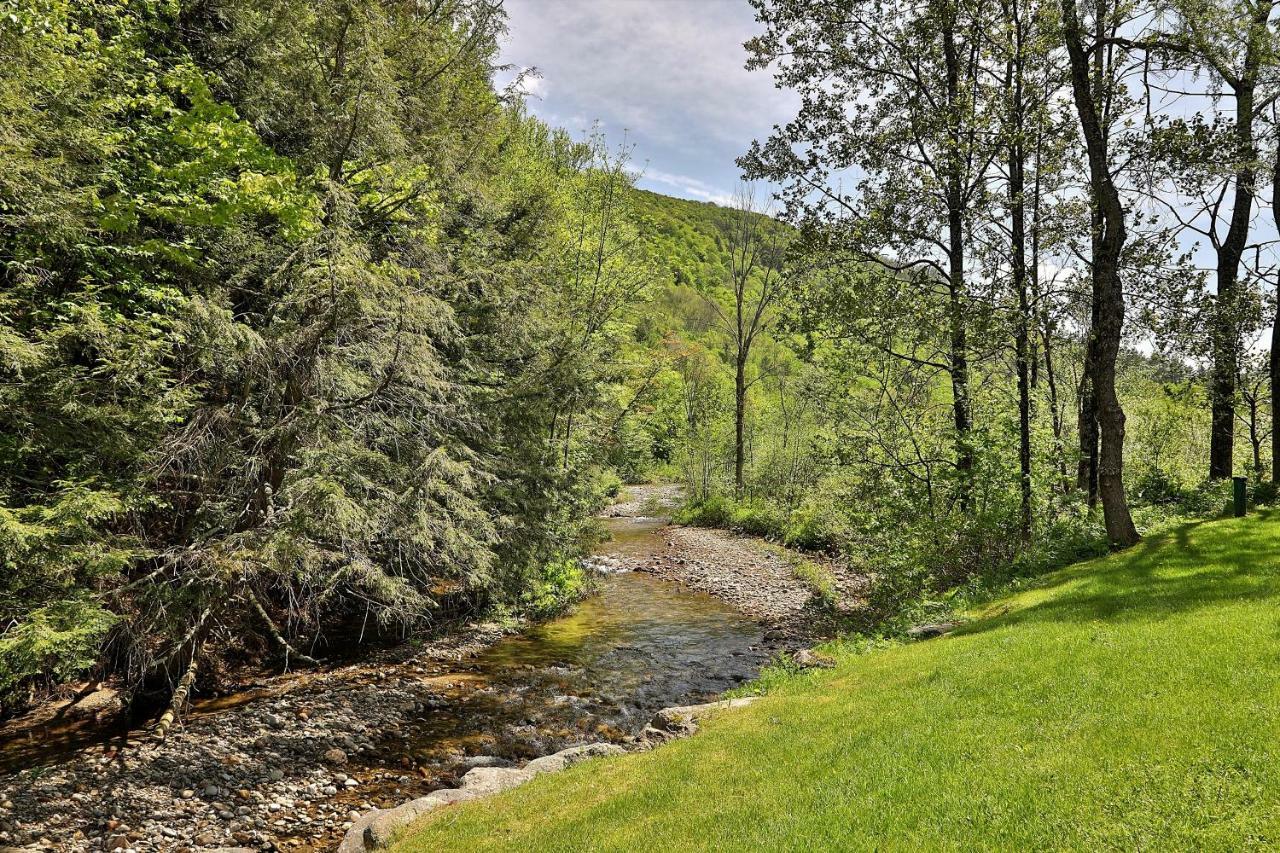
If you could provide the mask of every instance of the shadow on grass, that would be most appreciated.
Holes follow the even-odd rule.
[[[1226,602],[1242,602],[1280,597],[1280,513],[1268,509],[1247,520],[1199,521],[1185,524],[1151,537],[1133,549],[1059,572],[1032,588],[1049,593],[1050,599],[980,619],[955,632],[958,636],[1029,623],[1157,620]]]

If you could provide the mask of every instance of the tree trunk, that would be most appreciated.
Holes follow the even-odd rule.
[[[1020,532],[1023,542],[1031,541],[1033,521],[1032,491],[1031,407],[1029,341],[1029,330],[1033,321],[1029,302],[1027,285],[1023,147],[1021,139],[1022,125],[1021,117],[1022,99],[1021,67],[1015,69],[1014,96],[1014,139],[1010,147],[1009,170],[1009,184],[1011,219],[1011,256],[1012,276],[1018,304],[1018,313],[1015,334],[1016,363],[1019,405],[1020,521]],[[1020,56],[1013,61],[1020,63]]]
[[[735,488],[737,497],[741,498],[744,492],[744,435],[746,392],[745,371],[745,356],[740,352],[736,360],[735,383]]]
[[[1213,321],[1212,422],[1209,475],[1212,480],[1232,476],[1233,460],[1236,385],[1239,367],[1240,338],[1237,305],[1237,283],[1240,264],[1248,236],[1254,193],[1252,114],[1253,110],[1253,86],[1247,77],[1236,90],[1236,118],[1235,133],[1236,155],[1245,164],[1236,171],[1232,214],[1227,234],[1217,252],[1217,294]]]
[[[962,510],[968,511],[972,486],[973,454],[970,438],[972,419],[969,395],[964,250],[964,203],[961,185],[961,146],[958,111],[960,62],[955,42],[954,20],[944,22],[942,33],[946,70],[947,103],[955,108],[949,119],[952,150],[948,153],[946,199],[948,210],[948,294],[949,302],[950,372],[953,396],[953,416],[956,462],[959,486],[959,504]]]
[[[177,685],[167,708],[155,725],[152,734],[157,741],[165,741],[170,729],[180,714],[187,700],[197,675],[199,654],[201,649],[198,642],[193,649],[189,664]]]
[[[1097,505],[1098,492],[1099,429],[1097,418],[1096,399],[1093,391],[1092,372],[1092,348],[1087,343],[1078,397],[1078,435],[1079,453],[1076,483],[1078,489],[1086,493],[1089,507],[1093,507]]]
[[[1053,331],[1047,308],[1041,313],[1041,331],[1045,378],[1051,417],[1051,427],[1054,438],[1057,473],[1064,494],[1070,487],[1063,438],[1064,427],[1057,385],[1056,370],[1053,358],[1052,339]]]
[[[1123,482],[1123,446],[1125,434],[1125,415],[1116,392],[1115,372],[1125,312],[1123,292],[1119,275],[1119,262],[1126,235],[1120,196],[1109,171],[1107,143],[1090,86],[1088,53],[1084,50],[1075,0],[1062,0],[1064,37],[1070,61],[1073,93],[1089,160],[1092,201],[1101,221],[1101,231],[1096,241],[1092,270],[1092,325],[1088,344],[1091,380],[1101,441],[1098,466],[1098,490],[1103,506],[1107,537],[1113,547],[1128,547],[1140,540],[1130,514]]]
[[[1276,287],[1276,307],[1273,319],[1269,358],[1270,404],[1272,422],[1271,442],[1272,452],[1272,483],[1280,483],[1280,277],[1278,277]],[[1277,147],[1273,173],[1273,190],[1272,209],[1276,227],[1280,229],[1280,147]]]
[[[1249,422],[1249,438],[1251,446],[1254,477],[1255,481],[1261,482],[1262,478],[1261,446],[1261,440],[1259,432],[1259,407],[1257,395],[1250,395],[1248,400]]]
[[[1253,130],[1255,89],[1258,70],[1262,57],[1259,49],[1265,36],[1273,5],[1269,2],[1260,2],[1254,8],[1240,76],[1226,79],[1235,96],[1235,120],[1233,130],[1234,155],[1236,163],[1232,209],[1227,233],[1217,250],[1217,295],[1213,320],[1213,363],[1211,388],[1212,426],[1209,475],[1212,480],[1232,476],[1236,394],[1241,343],[1238,309],[1238,276],[1242,256],[1247,244],[1255,194],[1255,164],[1257,153]]]
[[[1034,160],[1035,175],[1033,189],[1031,235],[1031,259],[1029,271],[1029,278],[1039,320],[1038,325],[1042,343],[1045,376],[1054,442],[1055,460],[1060,486],[1064,494],[1070,490],[1071,483],[1068,477],[1064,437],[1063,415],[1060,405],[1053,351],[1054,325],[1048,303],[1040,287],[1041,180],[1043,133],[1043,120],[1037,117],[1037,125]]]

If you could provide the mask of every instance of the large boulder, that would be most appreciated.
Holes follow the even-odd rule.
[[[912,639],[921,640],[944,636],[953,632],[961,624],[952,620],[936,623],[917,625],[908,630],[908,634]]]
[[[423,815],[444,805],[491,795],[518,786],[542,773],[557,772],[588,758],[625,753],[621,747],[607,743],[595,743],[566,749],[552,755],[535,759],[522,768],[483,766],[475,767],[462,776],[461,788],[440,790],[390,809],[374,810],[359,817],[347,832],[338,849],[338,853],[358,853],[388,848],[399,832]]]
[[[361,816],[346,833],[338,849],[339,853],[363,853],[368,850],[384,849],[390,846],[396,834],[423,815],[442,806],[474,798],[477,794],[457,789],[444,789],[405,803],[392,809],[375,809]]]
[[[625,750],[618,745],[602,742],[568,748],[552,755],[542,757],[529,762],[525,767],[523,771],[535,774],[550,772],[558,772],[589,758],[623,754]]]
[[[697,732],[699,720],[721,711],[746,706],[755,701],[759,697],[741,697],[696,705],[667,707],[657,712],[641,733],[638,739],[642,748],[651,747],[672,740],[689,736]]]
[[[792,654],[792,659],[796,666],[807,669],[812,668],[832,668],[836,666],[836,660],[829,655],[809,649],[802,649]]]
[[[522,768],[476,767],[464,774],[461,781],[462,789],[471,792],[477,796],[488,796],[520,785],[532,778],[534,774]]]

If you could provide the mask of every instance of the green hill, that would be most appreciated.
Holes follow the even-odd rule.
[[[709,290],[724,285],[728,279],[729,254],[723,232],[730,227],[734,211],[709,202],[700,202],[677,198],[635,188],[632,197],[632,211],[643,224],[644,241],[671,273],[673,284]]]
[[[780,679],[761,702],[711,721],[698,736],[650,752],[588,763],[485,801],[446,809],[430,818],[403,847],[404,851],[510,849],[704,850],[781,849],[1236,849],[1280,844],[1280,517],[1185,524],[1130,551],[1082,564],[1044,578],[1034,588],[995,602],[951,637],[862,653],[839,649],[837,669]]]

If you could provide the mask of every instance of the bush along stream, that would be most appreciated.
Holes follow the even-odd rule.
[[[81,732],[77,750],[51,735],[57,727],[7,732],[5,774],[0,780],[0,843],[56,850],[198,850],[237,847],[259,850],[332,850],[362,815],[458,786],[474,768],[522,768],[535,759],[585,744],[604,743],[630,748],[653,742],[646,728],[662,709],[708,701],[755,676],[771,657],[808,642],[801,629],[814,595],[803,579],[786,568],[786,560],[750,541],[712,531],[669,527],[665,518],[631,514],[653,509],[654,501],[635,501],[619,505],[605,522],[614,535],[587,563],[598,573],[597,592],[570,614],[506,637],[495,626],[481,626],[394,664],[359,664],[285,680],[248,695],[197,701],[161,744],[142,729]]]

